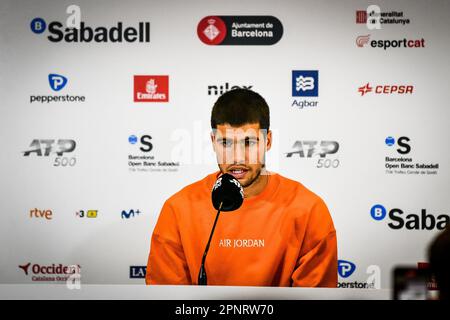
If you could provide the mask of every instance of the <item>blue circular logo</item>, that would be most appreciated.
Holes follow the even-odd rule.
[[[371,208],[370,213],[373,219],[378,221],[383,220],[386,216],[386,210],[384,206],[378,204],[376,205],[375,205]]]
[[[34,18],[31,22],[30,26],[33,33],[39,34],[43,33],[46,29],[46,23],[44,19],[40,18]]]
[[[395,139],[391,136],[390,136],[386,138],[385,141],[385,142],[387,146],[391,146],[395,144]]]
[[[128,139],[128,140],[130,144],[134,144],[137,143],[137,137],[134,135],[130,135]]]

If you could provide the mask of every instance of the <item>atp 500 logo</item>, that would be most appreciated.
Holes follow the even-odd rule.
[[[307,140],[303,141],[297,140],[294,144],[291,152],[287,152],[286,155],[287,158],[292,158],[293,156],[297,156],[300,158],[304,158],[311,159],[314,157],[320,157],[317,161],[316,168],[335,168],[339,167],[340,163],[336,156],[339,149],[339,143],[336,141],[325,141]]]
[[[55,155],[53,159],[53,166],[60,167],[75,166],[77,160],[75,156],[67,156],[75,150],[76,146],[76,141],[69,139],[34,139],[31,143],[28,150],[24,151],[23,154],[24,157],[28,157],[33,156],[46,158]]]
[[[390,229],[397,230],[405,229],[410,230],[436,230],[434,229],[442,230],[446,228],[450,221],[450,216],[445,214],[436,215],[428,214],[426,209],[422,209],[420,214],[412,213],[406,214],[402,209],[396,208],[391,209],[388,211],[383,205],[377,204],[370,209],[370,214],[373,219],[377,221],[381,221],[387,218],[390,222],[387,224]]]

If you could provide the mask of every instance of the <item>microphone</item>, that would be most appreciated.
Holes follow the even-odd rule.
[[[207,276],[205,266],[205,262],[206,258],[214,231],[221,211],[233,211],[238,209],[242,205],[244,198],[244,194],[242,186],[236,178],[229,174],[225,173],[218,178],[215,183],[212,190],[212,202],[214,207],[217,211],[216,217],[203,255],[198,277],[198,285],[207,285]]]

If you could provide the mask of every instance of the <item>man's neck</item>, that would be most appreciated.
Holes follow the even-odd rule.
[[[255,196],[259,194],[263,191],[266,186],[268,182],[268,172],[264,169],[262,169],[260,174],[258,178],[249,186],[244,188],[244,196],[245,198],[249,198]]]

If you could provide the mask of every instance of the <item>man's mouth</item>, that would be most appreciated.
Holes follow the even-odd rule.
[[[248,170],[249,169],[243,168],[233,168],[229,170],[229,173],[237,179],[243,179],[245,177]]]

